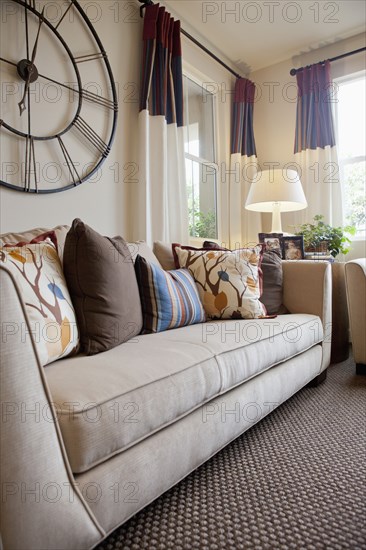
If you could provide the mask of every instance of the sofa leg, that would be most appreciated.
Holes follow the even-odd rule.
[[[316,387],[320,384],[326,379],[327,375],[327,369],[325,369],[322,373],[317,376],[312,380],[308,383],[306,387]]]
[[[356,366],[356,374],[359,375],[366,375],[366,364],[361,363],[357,363]]]

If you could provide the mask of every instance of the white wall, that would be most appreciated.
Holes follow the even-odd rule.
[[[95,20],[96,11],[90,8],[88,14],[108,54],[119,93],[119,109],[118,124],[115,141],[111,152],[102,168],[102,177],[98,183],[86,182],[74,189],[56,194],[36,196],[0,187],[0,233],[10,231],[20,231],[39,226],[51,227],[58,224],[70,224],[75,217],[79,217],[97,230],[108,235],[121,234],[127,238],[131,238],[132,230],[132,217],[139,214],[131,209],[133,186],[138,185],[138,173],[133,175],[129,183],[129,174],[138,170],[138,98],[142,49],[142,21],[139,16],[139,3],[110,0],[96,3],[101,11],[101,17]],[[208,89],[216,94],[218,135],[217,152],[224,171],[229,166],[230,150],[230,131],[231,93],[236,79],[182,35],[183,57],[186,70],[207,85]],[[220,239],[228,243],[228,190],[227,179],[223,173],[223,183],[219,183]],[[116,162],[119,166],[118,181],[114,181]],[[94,3],[82,0],[81,5],[91,5]]]
[[[137,134],[138,100],[142,38],[142,21],[139,16],[137,4],[104,0],[98,3],[102,15],[93,23],[109,56],[119,94],[119,116],[116,137],[112,150],[103,167],[102,179],[97,183],[86,182],[75,189],[51,195],[36,196],[0,188],[0,232],[19,231],[38,226],[52,227],[57,224],[70,223],[75,217],[79,217],[99,231],[107,235],[120,234],[130,238],[131,218],[139,213],[131,212],[131,189],[139,183],[129,182],[130,163],[137,165],[138,138]],[[364,46],[364,35],[359,35],[251,74],[261,93],[255,105],[254,125],[259,162],[278,162],[283,165],[292,160],[296,110],[296,93],[295,78],[288,74],[293,66],[304,65]],[[186,69],[209,84],[211,91],[216,91],[218,134],[218,157],[221,164],[219,202],[221,216],[220,239],[225,242],[229,241],[228,216],[228,178],[224,173],[229,167],[230,153],[231,93],[235,80],[228,72],[183,36],[183,57]],[[362,56],[355,56],[333,63],[332,68],[334,77],[359,70]],[[264,215],[264,230],[269,230],[270,219]],[[284,225],[292,222],[290,213],[284,216]],[[114,178],[116,162],[119,166],[117,182]],[[361,256],[364,244],[356,249]],[[81,5],[93,4],[82,0]],[[89,16],[94,17],[92,9]]]
[[[140,72],[142,33],[142,21],[139,16],[138,3],[128,3],[127,10],[125,3],[111,0],[105,0],[97,3],[100,13],[93,9],[92,2],[88,2],[90,17],[108,55],[119,91],[119,114],[116,138],[111,152],[102,168],[102,177],[98,183],[86,182],[74,189],[56,194],[36,196],[0,187],[0,232],[16,230],[20,231],[38,226],[52,227],[57,224],[70,224],[75,217],[79,217],[99,231],[108,235],[121,234],[129,237],[129,204],[130,186],[135,184],[127,182],[130,169],[125,163],[136,162],[137,138],[138,92]],[[114,176],[118,173],[118,181],[114,181]],[[87,3],[83,0],[81,4]]]
[[[280,163],[281,167],[294,160],[293,154],[296,118],[296,78],[290,75],[291,68],[303,66],[330,58],[365,46],[365,35],[361,34],[356,36],[310,52],[267,68],[251,73],[250,77],[256,84],[258,93],[254,113],[254,127],[258,158],[261,167],[265,169],[265,163]],[[364,54],[356,54],[356,55],[334,62],[331,67],[333,79],[365,69]],[[366,256],[365,242],[355,241],[351,253],[347,258]],[[293,216],[289,213],[282,216],[284,230],[289,232],[293,231],[290,226],[294,223]],[[271,219],[269,215],[262,215],[264,231],[269,231]]]

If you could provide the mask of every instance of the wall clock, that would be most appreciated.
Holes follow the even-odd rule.
[[[0,71],[0,156],[0,182],[2,186],[31,193],[51,193],[73,188],[91,178],[97,181],[103,179],[102,165],[109,153],[115,135],[118,109],[116,88],[107,54],[91,22],[77,0],[36,1],[32,0],[1,0]]]

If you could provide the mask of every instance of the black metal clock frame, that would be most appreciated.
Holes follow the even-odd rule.
[[[34,14],[47,26],[61,43],[69,57],[76,75],[78,90],[37,72],[37,76],[71,91],[79,95],[77,110],[72,121],[59,133],[49,136],[35,136],[20,131],[0,120],[0,132],[2,127],[15,134],[26,139],[26,159],[24,188],[1,180],[0,185],[20,191],[39,194],[47,194],[59,192],[74,188],[91,178],[100,168],[110,152],[116,134],[118,106],[117,93],[112,71],[107,54],[94,28],[77,0],[69,0],[70,4],[55,28],[41,13],[36,10],[34,0],[9,0],[20,5]],[[34,141],[49,141],[57,139],[61,149],[73,182],[61,188],[51,189],[38,189],[37,180],[33,189],[30,185],[30,172],[27,173],[27,161],[35,164],[34,149]],[[72,5],[76,8],[84,22],[87,26],[99,48],[99,52],[82,56],[74,57],[69,47],[57,29]],[[62,140],[62,136],[68,132],[74,126],[98,151],[101,157],[92,170],[81,178]],[[98,59],[103,59],[109,78],[113,101],[83,89],[79,70],[77,64]],[[80,115],[83,100],[93,102],[114,112],[109,139],[106,144],[100,137]],[[17,67],[18,73],[23,79],[27,72],[27,67],[23,60],[17,64],[0,57],[1,61]],[[30,112],[28,107],[28,128],[30,128]]]

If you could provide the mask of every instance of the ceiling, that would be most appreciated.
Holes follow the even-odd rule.
[[[241,72],[246,74],[264,68],[293,57],[355,35],[365,31],[366,21],[366,2],[362,0],[338,0],[333,2],[325,0],[300,0],[296,2],[284,0],[272,1],[233,1],[167,0],[163,2],[171,11],[173,15],[181,19],[182,27],[204,43],[225,56]]]

